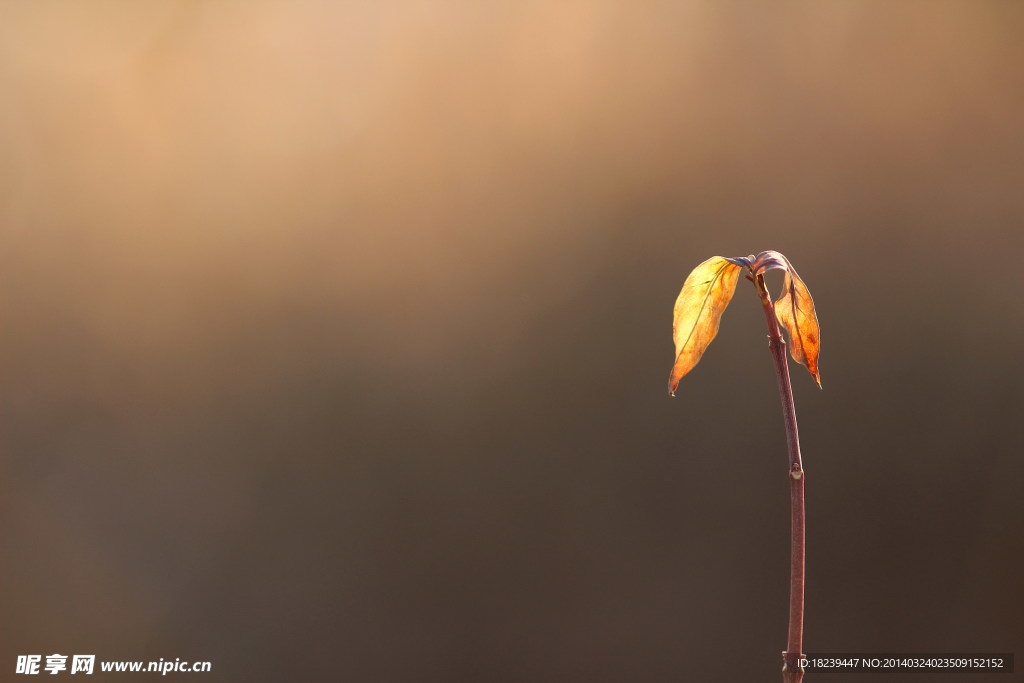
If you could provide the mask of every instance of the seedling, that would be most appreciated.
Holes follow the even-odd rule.
[[[806,367],[820,387],[818,360],[820,345],[819,328],[812,298],[807,288],[787,258],[777,251],[765,251],[755,256],[728,258],[715,256],[697,266],[687,278],[675,304],[673,327],[676,357],[669,379],[669,393],[673,395],[682,377],[692,370],[717,334],[722,314],[732,298],[741,271],[746,271],[746,279],[754,284],[764,310],[768,331],[769,348],[773,359],[782,406],[788,446],[791,507],[791,564],[789,620],[787,648],[783,653],[783,679],[785,683],[799,683],[803,677],[802,659],[805,571],[805,474],[803,469],[793,395],[780,325],[786,329],[793,359]],[[764,280],[764,273],[774,269],[784,270],[783,293],[773,305]]]

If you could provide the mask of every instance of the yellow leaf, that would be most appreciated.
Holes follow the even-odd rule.
[[[686,280],[674,306],[673,331],[676,353],[676,359],[669,378],[669,393],[673,395],[681,378],[696,366],[706,349],[717,334],[721,318],[734,293],[741,267],[719,256],[715,256],[697,266]]]
[[[777,318],[787,331],[791,355],[793,360],[804,365],[811,373],[820,388],[821,382],[818,367],[818,358],[820,350],[820,331],[812,298],[807,287],[787,259],[784,278],[782,295],[774,305]]]

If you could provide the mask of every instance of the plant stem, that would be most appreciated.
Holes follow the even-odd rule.
[[[788,446],[791,507],[791,563],[789,620],[787,648],[783,653],[783,682],[788,683],[800,683],[804,677],[801,665],[804,609],[805,565],[805,510],[804,499],[805,475],[803,470],[795,408],[784,342],[771,299],[762,274],[755,276],[754,281],[764,310],[769,333],[769,346],[774,362],[784,418]]]

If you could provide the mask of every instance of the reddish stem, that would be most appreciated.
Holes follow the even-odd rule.
[[[791,503],[791,565],[789,622],[787,648],[783,653],[783,679],[785,683],[800,683],[803,678],[803,670],[801,665],[804,611],[805,564],[805,511],[804,498],[805,476],[802,464],[795,408],[784,342],[771,299],[762,274],[755,276],[754,281],[764,310],[769,333],[769,346],[774,362],[786,429],[789,457],[789,472]]]

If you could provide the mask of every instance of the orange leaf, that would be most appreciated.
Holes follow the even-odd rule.
[[[786,329],[789,339],[790,353],[794,361],[804,365],[810,372],[820,388],[821,382],[818,367],[818,358],[820,350],[820,331],[812,298],[808,289],[791,264],[786,258],[777,252],[770,252],[781,257],[785,264],[782,295],[774,305],[777,318]]]
[[[681,378],[696,366],[706,349],[717,334],[721,318],[734,293],[741,267],[719,256],[715,256],[697,266],[686,280],[674,306],[673,331],[676,353],[676,359],[669,378],[669,393],[673,395]]]

